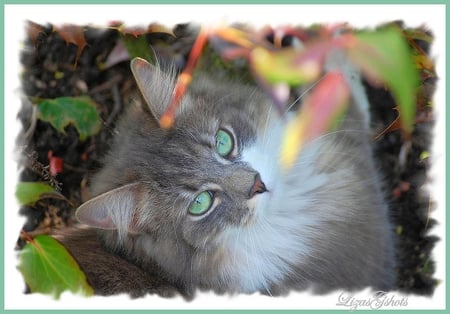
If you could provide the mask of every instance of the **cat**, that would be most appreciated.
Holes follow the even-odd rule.
[[[381,184],[372,155],[367,101],[358,74],[352,70],[347,71],[352,87],[352,102],[337,129],[306,143],[293,167],[285,171],[279,164],[280,144],[288,120],[294,118],[295,110],[281,118],[265,93],[256,87],[232,81],[218,83],[212,76],[200,73],[195,76],[176,114],[173,129],[160,129],[158,122],[165,111],[172,94],[176,79],[174,71],[165,71],[138,58],[131,61],[131,68],[146,104],[133,104],[118,124],[113,144],[101,170],[93,177],[91,188],[95,197],[81,205],[76,212],[77,220],[85,226],[59,237],[77,259],[97,293],[105,295],[124,292],[139,296],[149,293],[194,295],[197,289],[233,294],[259,292],[270,295],[283,295],[293,290],[310,289],[317,293],[325,293],[335,289],[355,290],[367,287],[387,291],[395,288],[395,243]],[[337,58],[330,68],[342,62]],[[86,250],[83,243],[93,246]]]

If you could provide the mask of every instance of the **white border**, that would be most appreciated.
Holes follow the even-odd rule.
[[[19,54],[24,33],[25,20],[30,20],[40,23],[62,24],[66,23],[106,25],[110,20],[121,20],[132,26],[137,25],[146,25],[150,22],[159,22],[165,25],[171,25],[183,22],[209,23],[226,22],[247,22],[254,25],[308,25],[315,23],[348,22],[355,27],[375,26],[387,21],[402,20],[409,26],[414,27],[425,25],[434,31],[435,39],[432,54],[435,58],[439,78],[438,89],[434,97],[438,119],[433,153],[434,165],[432,173],[434,180],[432,187],[439,207],[432,215],[441,224],[432,231],[443,239],[435,247],[433,254],[438,262],[436,276],[444,282],[436,290],[432,298],[409,296],[407,309],[445,309],[445,225],[445,86],[445,5],[186,5],[175,5],[5,5],[5,148],[5,218],[5,264],[5,309],[218,309],[335,309],[339,293],[323,296],[311,296],[305,293],[279,298],[252,296],[221,297],[207,294],[201,295],[191,302],[185,302],[182,298],[170,299],[163,299],[153,296],[131,301],[127,296],[103,298],[97,297],[86,299],[64,294],[62,300],[56,301],[41,295],[24,295],[22,279],[16,268],[17,261],[13,253],[14,245],[23,222],[18,217],[14,191],[18,172],[13,153],[15,139],[20,127],[16,119],[17,112],[20,107]],[[361,292],[361,297],[367,297],[367,292]]]

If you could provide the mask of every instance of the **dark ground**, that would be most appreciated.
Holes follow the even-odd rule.
[[[74,209],[89,196],[86,188],[90,177],[101,165],[99,161],[107,149],[116,120],[136,90],[129,68],[129,59],[110,66],[105,66],[105,62],[121,36],[117,30],[84,28],[84,36],[87,44],[77,59],[79,40],[68,44],[49,24],[28,28],[29,37],[21,54],[21,61],[23,66],[22,81],[24,100],[19,116],[23,126],[23,132],[19,137],[18,145],[23,148],[22,163],[26,166],[20,174],[20,181],[46,181],[57,186],[68,201],[49,199],[40,200],[33,206],[24,206],[19,212],[28,218],[23,230],[33,233],[47,233],[53,228],[61,228],[72,223]],[[429,214],[434,205],[429,196],[421,189],[427,178],[427,173],[430,167],[429,158],[424,157],[423,152],[429,152],[432,140],[431,133],[433,122],[431,107],[427,105],[431,98],[436,77],[422,73],[422,85],[418,99],[417,122],[413,136],[411,148],[405,158],[400,157],[400,152],[405,145],[398,131],[389,132],[375,141],[375,152],[385,182],[386,194],[391,206],[391,211],[398,238],[398,288],[407,293],[431,295],[438,280],[433,278],[434,263],[430,256],[434,243],[439,240],[427,234],[436,222],[429,219]],[[67,127],[65,135],[58,132],[47,123],[32,117],[30,97],[48,98],[89,95],[97,104],[103,122],[101,132],[80,142],[76,129],[71,126]],[[182,67],[195,36],[185,26],[178,26],[174,31],[176,38],[166,34],[147,34],[146,39],[154,46],[163,61],[172,56]],[[369,97],[372,105],[373,126],[380,131],[385,129],[396,117],[391,96],[386,90],[373,88],[367,85]],[[55,157],[62,159],[62,172],[53,177],[47,173],[50,159]],[[209,51],[204,56],[205,60],[216,60]],[[423,41],[416,41],[427,52],[428,44]],[[19,247],[24,243],[19,239]]]

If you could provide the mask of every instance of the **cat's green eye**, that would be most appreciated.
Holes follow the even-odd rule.
[[[233,150],[234,148],[234,142],[233,137],[229,132],[222,129],[220,129],[216,134],[215,138],[216,140],[216,149],[219,154],[223,157],[228,157]]]
[[[207,212],[211,207],[213,203],[213,193],[210,191],[203,191],[197,195],[195,199],[191,204],[189,208],[189,213],[193,215],[201,215]]]

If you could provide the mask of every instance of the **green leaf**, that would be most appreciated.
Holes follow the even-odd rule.
[[[45,183],[33,182],[19,182],[16,187],[15,195],[20,205],[28,205],[33,204],[40,199],[48,197],[52,197],[64,199],[64,196],[57,192],[56,192],[54,188],[49,185]]]
[[[146,34],[135,36],[128,34],[121,34],[120,38],[121,38],[122,42],[126,48],[131,59],[138,57],[142,58],[155,65],[155,57],[151,48],[147,40]]]
[[[63,245],[53,238],[45,235],[39,235],[26,244],[20,253],[18,269],[22,274],[27,284],[32,292],[52,294],[57,300],[63,292],[68,290],[74,293],[80,293],[86,296],[91,296],[94,292],[92,288],[87,282],[85,274],[81,271],[80,267]]]
[[[416,105],[416,90],[419,80],[418,72],[414,65],[413,59],[407,43],[399,31],[392,27],[374,32],[361,32],[356,35],[357,40],[355,46],[351,47],[348,51],[349,56],[352,60],[372,82],[382,82],[389,88],[399,108],[401,125],[403,129],[407,134],[411,134],[413,128]]]
[[[54,128],[63,133],[65,133],[65,129],[69,124],[73,124],[79,132],[80,140],[84,140],[88,136],[96,134],[100,130],[101,126],[100,116],[97,111],[95,102],[89,97],[85,96],[79,97],[63,97],[52,99],[45,99],[38,101],[37,105],[38,111],[38,118],[51,124]]]

